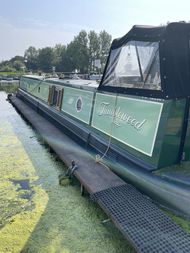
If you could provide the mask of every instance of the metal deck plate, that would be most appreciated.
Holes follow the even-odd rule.
[[[146,253],[190,253],[190,235],[183,231],[180,226],[175,223],[158,208],[151,200],[140,193],[131,185],[126,184],[124,185],[115,187],[104,190],[91,195],[91,198],[96,201],[113,221],[126,238],[132,243],[137,252]]]

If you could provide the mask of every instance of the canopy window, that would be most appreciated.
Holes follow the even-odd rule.
[[[161,90],[160,66],[159,53],[159,42],[154,42],[134,41],[134,40],[128,42],[120,48],[112,49],[110,55],[107,67],[102,83],[103,86],[108,86],[126,88],[148,89],[153,90]]]
[[[133,26],[131,30],[125,35],[119,39],[115,39],[112,44],[109,56],[100,85],[99,85],[98,90],[108,92],[155,98],[164,99],[185,98],[190,96],[190,23],[179,22],[177,23],[171,23],[165,26],[156,27],[144,26]]]

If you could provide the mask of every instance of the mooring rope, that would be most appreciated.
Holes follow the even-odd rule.
[[[106,155],[111,145],[111,141],[113,136],[113,129],[116,115],[116,111],[117,107],[115,106],[117,106],[118,94],[116,94],[116,97],[114,105],[114,113],[113,118],[111,124],[111,128],[109,136],[108,144],[106,149],[104,153],[103,153],[101,157],[100,154],[97,154],[95,157],[95,161],[98,163],[100,163],[108,168],[104,163],[102,163],[104,158]]]

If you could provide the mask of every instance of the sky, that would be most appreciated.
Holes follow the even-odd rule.
[[[186,0],[177,1],[175,0],[126,0],[0,0],[0,61],[9,59],[17,55],[23,56],[25,51],[29,46],[33,46],[37,48],[41,48],[49,46],[53,47],[60,43],[66,45],[82,30],[88,31],[93,30],[98,33],[103,30],[105,30],[115,38],[121,37],[131,29],[133,25],[155,25],[166,24],[167,22],[186,21],[190,21],[190,1]]]

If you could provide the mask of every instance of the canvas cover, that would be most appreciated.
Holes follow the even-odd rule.
[[[178,22],[180,23],[171,23],[166,26],[155,27],[135,26],[124,36],[122,38],[113,40],[108,59],[102,80],[98,89],[104,91],[142,96],[168,99],[175,98],[181,98],[190,96],[190,24],[188,23]]]

